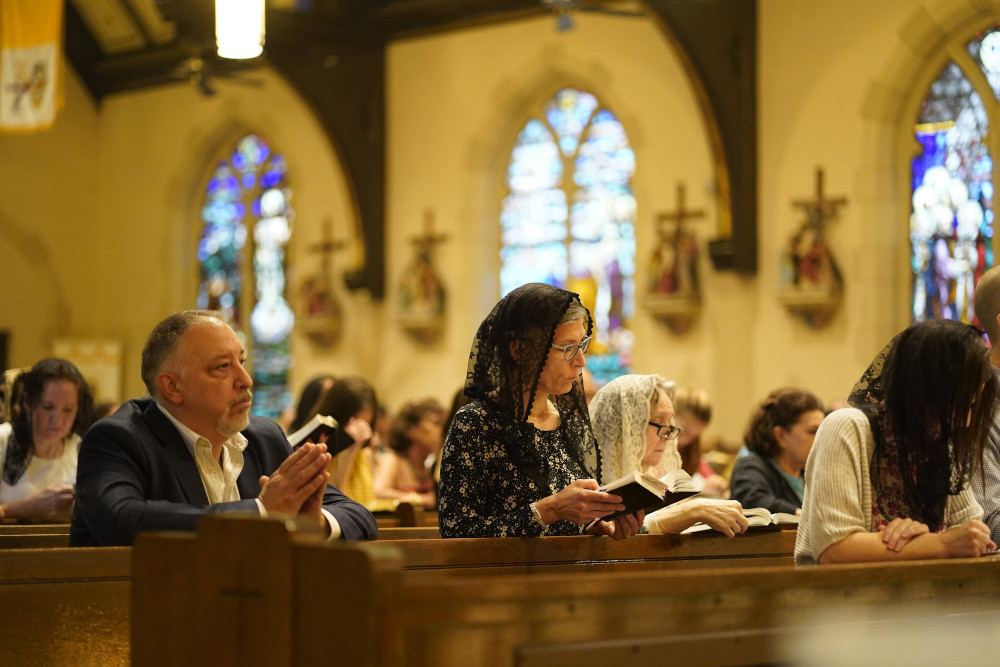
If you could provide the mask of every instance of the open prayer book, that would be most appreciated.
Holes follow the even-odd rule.
[[[786,513],[772,513],[765,508],[758,507],[756,508],[744,508],[743,513],[748,521],[748,530],[774,530],[791,529],[799,524],[800,519],[798,515]],[[713,529],[709,525],[699,522],[684,530],[681,534],[686,534],[704,531]]]
[[[333,417],[317,414],[303,426],[287,436],[289,442],[294,449],[306,441],[320,444],[324,435],[328,451],[332,456],[353,445],[353,438],[339,427],[338,422]]]
[[[635,471],[605,486],[601,490],[620,496],[626,509],[605,516],[602,520],[606,521],[642,510],[648,513],[662,508],[699,493],[689,475],[681,469],[670,472],[661,479],[648,474]]]

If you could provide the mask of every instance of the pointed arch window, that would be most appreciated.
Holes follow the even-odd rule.
[[[940,317],[970,322],[974,320],[973,300],[974,286],[983,271],[994,263],[994,172],[992,155],[996,138],[989,138],[990,121],[1000,110],[1000,28],[993,26],[983,31],[966,43],[964,49],[969,58],[956,58],[946,63],[930,87],[923,102],[913,133],[922,150],[912,161],[910,236],[912,284],[912,320],[917,321]]]
[[[593,312],[596,329],[587,362],[599,383],[629,371],[633,338],[630,325],[634,312],[635,237],[634,230],[636,204],[631,185],[636,161],[622,124],[594,95],[571,87],[558,91],[520,130],[508,162],[500,219],[502,241],[500,283],[502,295],[527,282],[545,282],[579,293],[584,304]]]
[[[290,239],[294,212],[290,204],[292,192],[287,181],[287,166],[283,157],[273,151],[267,139],[250,133],[239,140],[225,158],[218,160],[204,193],[201,211],[202,226],[197,251],[200,274],[196,307],[220,310],[240,336],[248,353],[248,366],[254,381],[254,414],[277,417],[289,403],[288,372],[291,362],[290,338],[294,325],[294,315],[286,299],[286,248]]]

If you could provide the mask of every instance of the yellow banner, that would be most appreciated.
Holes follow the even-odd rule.
[[[0,0],[0,132],[30,132],[49,128],[55,121],[56,111],[63,106],[62,78],[63,0]]]

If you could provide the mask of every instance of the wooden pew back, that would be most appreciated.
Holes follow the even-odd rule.
[[[25,665],[32,664],[97,666],[129,664],[129,628],[130,548],[95,548],[53,549],[21,549],[0,551],[0,598],[4,612],[0,628],[0,665]]]
[[[843,604],[875,612],[874,621],[897,600],[932,601],[942,615],[984,608],[1000,609],[1000,559],[801,568],[783,566],[693,570],[568,572],[432,577],[415,565],[420,561],[395,542],[331,546],[285,534],[281,526],[214,517],[202,523],[197,536],[147,535],[136,542],[133,648],[137,664],[160,664],[183,655],[184,646],[163,643],[173,637],[190,637],[194,646],[210,640],[220,647],[220,656],[235,655],[243,665],[271,664],[308,665],[325,660],[332,645],[346,665],[512,665],[546,656],[556,663],[569,656],[579,659],[589,646],[616,647],[624,665],[633,654],[629,648],[655,642],[738,634],[727,643],[738,652],[728,664],[752,664],[783,659],[777,640],[793,631],[807,611]],[[201,580],[197,571],[229,570],[224,576]],[[171,604],[150,604],[171,596]],[[546,541],[522,547],[540,549]]]

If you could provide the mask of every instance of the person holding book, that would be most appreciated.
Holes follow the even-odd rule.
[[[599,389],[590,405],[591,420],[601,455],[601,482],[606,485],[634,471],[659,475],[681,469],[681,459],[676,442],[681,429],[674,424],[674,406],[675,384],[657,375],[630,374],[615,378]],[[691,498],[650,513],[644,517],[644,528],[651,533],[679,533],[697,523],[703,523],[731,537],[746,530],[747,520],[739,503],[734,501]]]
[[[973,476],[980,469],[998,394],[981,330],[973,326],[950,320],[933,320],[911,325],[887,344],[868,368],[849,396],[850,407],[832,412],[821,424],[806,465],[806,487],[795,549],[796,564],[831,563],[980,556],[996,549],[971,489]]]
[[[371,509],[376,506],[374,486],[374,468],[375,464],[373,442],[377,401],[374,388],[368,381],[359,376],[348,376],[336,379],[316,408],[316,414],[333,417],[350,439],[350,445],[335,452],[328,468],[332,485],[344,492],[347,496]]]
[[[392,422],[388,437],[388,451],[377,462],[374,488],[376,497],[413,502],[428,509],[436,509],[435,482],[432,475],[434,463],[439,456],[443,441],[442,423],[445,417],[443,406],[434,398],[408,401],[400,410]]]
[[[736,460],[731,479],[732,498],[741,502],[746,507],[763,507],[772,512],[799,514],[805,486],[803,471],[817,431],[825,415],[822,402],[811,393],[803,389],[788,387],[773,391],[755,409],[744,436],[744,443],[750,453]]]
[[[442,537],[473,537],[605,534],[619,540],[635,534],[641,528],[642,514],[629,514],[608,523],[599,519],[624,508],[618,495],[602,492],[596,479],[599,463],[580,374],[592,336],[592,318],[577,294],[540,282],[519,287],[503,298],[481,324],[473,342],[464,391],[473,400],[457,412],[447,434],[442,459],[439,493],[439,526]]]

